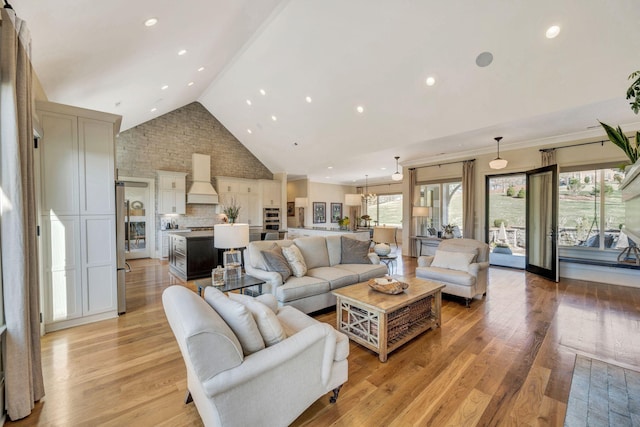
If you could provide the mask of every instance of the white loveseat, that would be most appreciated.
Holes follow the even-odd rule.
[[[468,308],[471,300],[477,296],[486,295],[488,279],[489,255],[489,244],[472,239],[445,239],[439,245],[434,256],[419,256],[416,271],[416,277],[427,279],[445,284],[442,293],[463,297]]]
[[[237,328],[242,316],[224,321],[222,314],[229,317],[230,311],[221,310],[220,314],[210,305],[213,293],[222,294],[211,286],[205,289],[206,301],[190,290],[180,285],[175,285],[165,289],[162,296],[164,309],[171,328],[176,338],[186,366],[188,394],[187,403],[192,399],[205,426],[287,426],[320,397],[333,389],[332,404],[337,398],[339,389],[348,377],[348,361],[349,345],[348,338],[327,324],[321,323],[291,307],[277,308],[274,298],[272,308],[277,309],[277,318],[286,336],[281,341],[247,355],[239,337],[231,328]],[[220,296],[226,300],[232,300],[226,296]],[[232,305],[234,301],[224,301]]]
[[[307,314],[336,304],[336,298],[331,294],[332,290],[378,277],[383,277],[388,271],[385,265],[380,263],[378,256],[374,253],[369,251],[367,241],[366,258],[363,263],[353,263],[348,260],[350,254],[343,253],[343,242],[356,241],[352,237],[339,236],[316,236],[302,237],[291,240],[265,241],[255,241],[250,243],[244,253],[245,270],[250,275],[266,281],[262,291],[274,294],[280,306],[292,305]],[[296,277],[292,275],[283,281],[283,276],[275,271],[269,271],[262,252],[272,247],[274,243],[282,247],[294,245],[298,247],[303,257],[308,270],[303,277]]]

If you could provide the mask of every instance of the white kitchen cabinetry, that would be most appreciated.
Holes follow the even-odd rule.
[[[117,316],[116,244],[115,239],[115,150],[114,135],[119,131],[121,116],[46,102],[38,102],[36,107],[43,134],[39,145],[41,170],[39,187],[41,206],[41,249],[43,261],[44,314],[45,330],[50,331]]]
[[[259,180],[262,187],[262,199],[263,207],[280,208],[281,204],[281,185],[280,181],[268,180]]]
[[[157,171],[159,182],[159,191],[158,214],[186,214],[186,173],[166,171]]]
[[[216,177],[216,186],[219,196],[219,202],[223,207],[230,204],[233,199],[241,208],[237,222],[242,223],[247,223],[251,226],[262,226],[262,199],[260,186],[258,181],[248,179],[225,177]]]

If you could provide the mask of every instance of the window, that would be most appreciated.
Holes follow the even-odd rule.
[[[377,198],[368,201],[366,208],[366,212],[371,218],[371,223],[378,225],[394,226],[400,228],[402,227],[402,202],[403,198],[402,194],[389,194],[387,195],[378,195]]]
[[[461,231],[463,229],[462,184],[460,181],[420,185],[419,188],[420,193],[416,205],[419,206],[427,206],[431,207],[431,216],[427,220],[429,228],[436,231],[442,231],[443,225],[457,225]]]
[[[615,168],[585,168],[560,173],[559,180],[559,245],[567,247],[572,246],[600,249],[610,249],[616,247],[621,228],[624,224],[625,216],[625,209],[619,186],[624,177],[624,173]]]

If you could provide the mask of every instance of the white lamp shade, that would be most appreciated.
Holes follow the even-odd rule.
[[[498,157],[490,162],[489,165],[491,169],[502,169],[506,167],[508,163],[508,161],[504,159]]]
[[[294,203],[295,207],[308,207],[308,198],[304,198],[296,197]]]
[[[249,243],[249,224],[218,224],[214,226],[214,247],[218,248],[227,249],[241,248],[246,247]]]
[[[348,206],[361,206],[362,200],[362,196],[359,194],[345,194],[345,205]]]
[[[374,230],[372,240],[377,243],[390,243],[395,241],[395,237],[396,229],[395,227],[374,227]]]
[[[412,210],[412,216],[415,217],[428,217],[430,214],[430,208],[425,206],[414,206]]]

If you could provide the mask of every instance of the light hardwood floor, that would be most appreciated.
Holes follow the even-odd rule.
[[[468,310],[461,300],[443,298],[442,328],[427,332],[391,354],[387,363],[380,363],[377,355],[351,342],[349,361],[349,377],[336,404],[328,404],[329,395],[318,400],[294,422],[299,426],[386,426],[563,425],[575,356],[579,353],[636,370],[640,367],[640,289],[621,287],[565,279],[557,284],[517,270],[490,268],[490,288],[485,300],[474,301]],[[41,339],[46,396],[35,408],[31,416],[18,422],[7,422],[8,426],[93,426],[97,425],[176,426],[202,424],[193,404],[182,404],[186,388],[185,369],[178,347],[166,321],[161,302],[161,293],[168,285],[177,284],[194,289],[193,282],[182,283],[169,274],[167,264],[152,260],[131,261],[132,271],[127,274],[127,313],[119,318],[48,334]],[[400,273],[413,275],[416,258],[402,258],[398,267]],[[319,320],[335,325],[335,312],[317,315]],[[251,396],[247,396],[247,410],[251,410]]]

